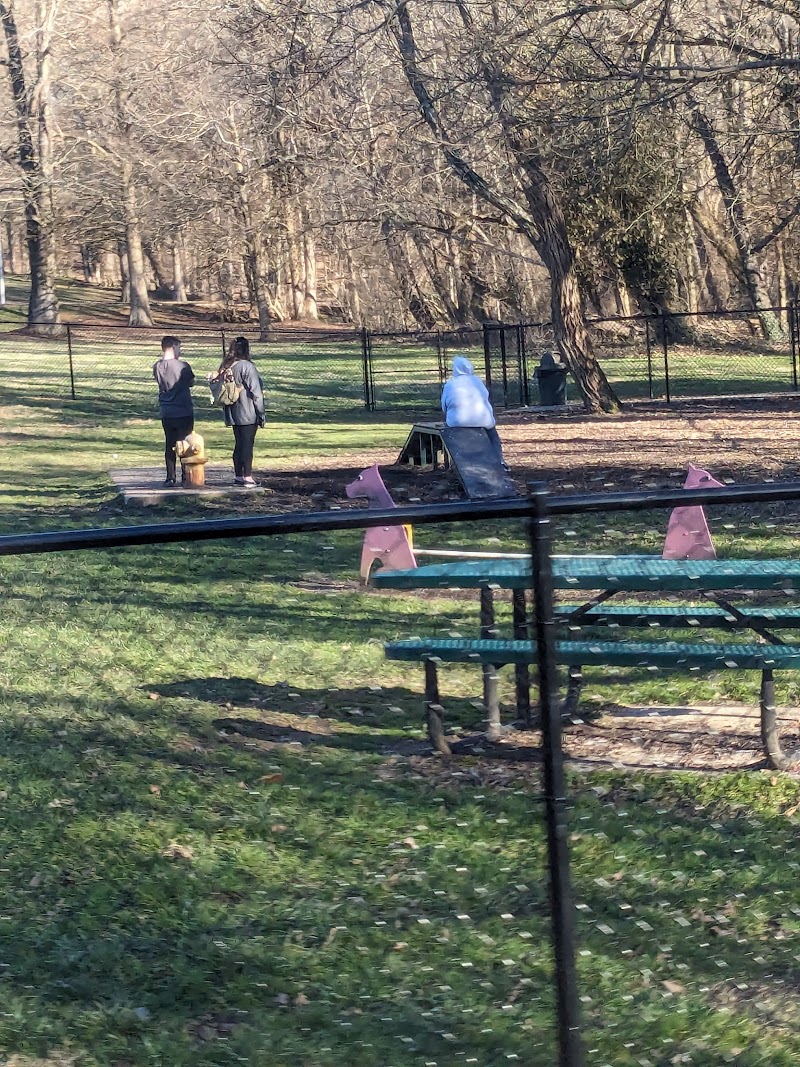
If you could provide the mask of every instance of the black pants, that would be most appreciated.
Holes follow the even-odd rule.
[[[176,461],[175,444],[193,431],[194,421],[192,416],[187,416],[180,418],[162,419],[162,424],[165,436],[165,462],[167,479],[176,480]]]
[[[233,425],[233,429],[235,444],[233,455],[234,472],[236,477],[251,477],[253,460],[254,444],[258,423],[243,425]]]

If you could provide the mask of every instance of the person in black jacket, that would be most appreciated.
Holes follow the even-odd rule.
[[[182,360],[179,339],[170,335],[162,337],[162,356],[153,366],[153,376],[158,385],[160,414],[165,436],[165,461],[166,471],[165,486],[177,485],[175,445],[193,431],[194,419],[191,389],[195,376],[189,363]]]
[[[265,405],[263,384],[251,359],[249,342],[243,337],[239,337],[230,343],[229,349],[219,368],[218,378],[228,371],[241,390],[235,403],[223,406],[225,423],[233,428],[235,446],[233,452],[234,478],[235,484],[253,487],[258,484],[252,475],[254,444],[257,429],[265,422]]]

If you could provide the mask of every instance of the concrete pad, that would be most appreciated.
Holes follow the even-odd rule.
[[[184,497],[196,497],[207,498],[248,494],[263,494],[271,491],[261,486],[249,487],[234,484],[232,469],[227,466],[215,466],[208,464],[205,468],[205,486],[184,488],[179,484],[175,487],[165,487],[163,483],[165,475],[164,467],[150,467],[115,469],[109,470],[109,476],[126,504],[156,505]]]

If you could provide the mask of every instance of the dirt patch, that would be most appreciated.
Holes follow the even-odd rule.
[[[498,426],[513,480],[522,493],[532,481],[542,483],[555,493],[619,491],[635,488],[673,488],[683,483],[689,462],[711,470],[721,481],[733,483],[800,480],[800,396],[730,401],[678,401],[670,408],[652,403],[630,404],[620,416],[600,418],[583,415],[545,415],[521,412],[500,414]],[[338,454],[336,466],[322,469],[310,462],[293,470],[261,469],[256,476],[272,491],[258,506],[270,512],[313,511],[364,506],[345,497],[345,487],[364,468],[378,461],[386,485],[397,503],[435,503],[464,498],[461,486],[454,472],[395,465],[399,448]]]
[[[650,404],[630,405],[620,417],[600,419],[584,416],[561,418],[535,416],[501,419],[500,431],[507,460],[516,476],[545,482],[552,491],[576,492],[674,486],[682,482],[689,462],[710,469],[722,481],[738,482],[773,480],[794,480],[800,477],[800,397],[740,400],[736,404],[696,401],[677,404],[670,409]]]
[[[766,767],[760,737],[760,714],[751,707],[742,705],[721,706],[665,707],[615,707],[595,721],[568,727],[565,736],[565,749],[569,758],[580,764],[664,770],[728,771]],[[779,716],[779,727],[787,752],[795,749],[800,741],[800,709],[790,709]]]

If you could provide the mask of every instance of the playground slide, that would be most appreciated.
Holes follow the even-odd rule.
[[[433,462],[442,446],[448,455],[450,463],[458,476],[469,499],[498,499],[518,496],[517,489],[500,462],[497,453],[484,429],[447,427],[441,424],[417,424],[413,428],[398,460],[401,463],[420,463]]]
[[[477,428],[460,428],[443,426],[440,431],[443,443],[469,499],[509,498],[518,495],[516,487],[503,467],[485,430]]]

